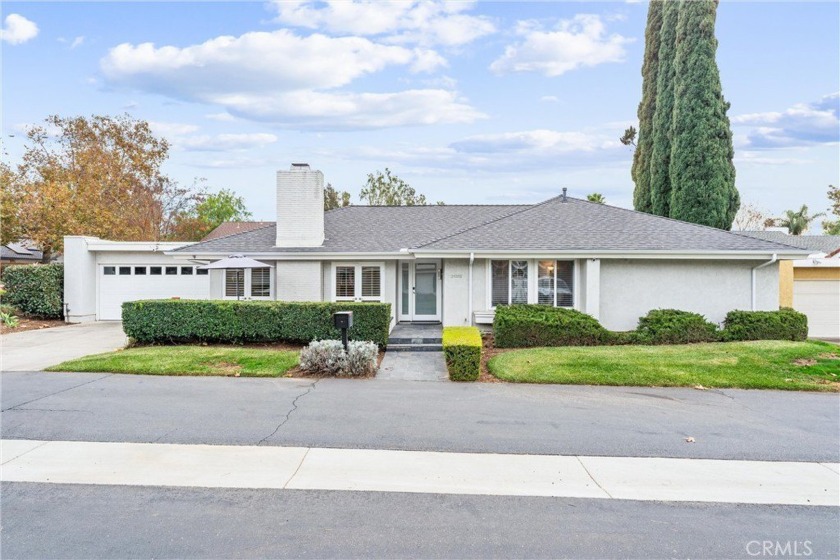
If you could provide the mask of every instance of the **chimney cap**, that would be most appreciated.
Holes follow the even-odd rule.
[[[565,203],[566,201],[567,203],[567,189],[568,188],[564,187],[562,189],[561,201]]]
[[[307,163],[292,163],[290,169],[294,171],[296,170],[300,171],[309,170],[311,166]]]

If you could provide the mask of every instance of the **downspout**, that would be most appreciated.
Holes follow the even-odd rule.
[[[470,252],[470,258],[468,272],[468,325],[472,327],[473,317],[473,274],[474,252]]]
[[[773,264],[777,262],[778,258],[775,252],[772,256],[771,260],[756,266],[751,269],[751,310],[756,312],[756,272],[757,270]]]

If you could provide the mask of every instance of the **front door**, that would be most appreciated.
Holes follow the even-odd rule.
[[[404,321],[428,321],[437,322],[441,320],[441,295],[440,284],[441,278],[439,261],[427,260],[420,260],[409,262],[400,262],[400,319]]]

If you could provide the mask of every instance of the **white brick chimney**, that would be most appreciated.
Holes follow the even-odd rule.
[[[323,208],[324,186],[324,177],[321,171],[311,170],[309,165],[304,163],[293,163],[288,171],[277,171],[277,214],[276,247],[314,247],[322,245],[324,238],[324,212]]]

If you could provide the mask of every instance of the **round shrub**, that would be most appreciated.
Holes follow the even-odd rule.
[[[717,325],[706,320],[704,316],[696,313],[672,309],[655,309],[639,319],[635,340],[638,344],[681,344],[703,342],[709,342],[719,340],[720,336]]]
[[[501,348],[555,346],[588,346],[612,343],[612,333],[606,329],[592,316],[573,309],[552,307],[540,305],[497,306],[493,326],[495,345]]]
[[[63,318],[63,286],[64,268],[62,264],[47,264],[45,265],[14,265],[6,267],[3,271],[2,280],[7,293],[3,297],[4,303],[12,305],[23,314],[45,318]]]
[[[728,313],[724,322],[724,339],[730,341],[757,340],[789,340],[798,341],[807,340],[808,330],[807,316],[790,308],[783,308],[777,311],[732,311]]]

